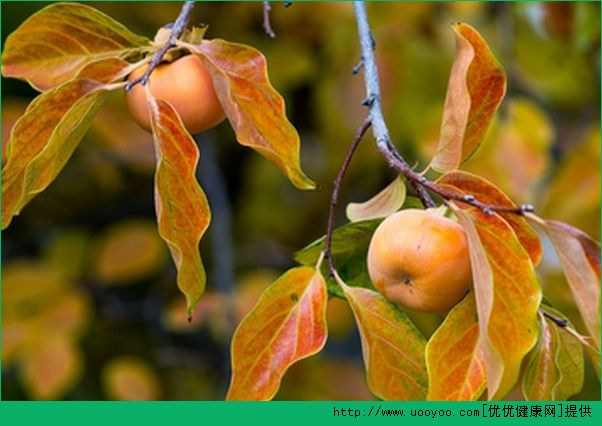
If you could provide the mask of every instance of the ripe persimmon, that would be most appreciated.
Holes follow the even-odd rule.
[[[445,313],[461,300],[471,285],[471,270],[467,239],[463,228],[452,220],[430,210],[407,209],[396,213],[386,218],[377,228],[370,242],[367,259],[369,275],[375,287],[390,300],[401,305],[417,311]]]
[[[213,127],[220,123],[225,117],[223,109],[215,91],[210,73],[206,68],[201,59],[194,55],[186,55],[169,63],[161,64],[153,70],[148,83],[152,94],[157,98],[166,101],[173,106],[178,113],[188,131],[192,133],[198,133]],[[126,95],[126,101],[131,115],[136,123],[147,131],[151,130],[150,120],[144,88],[140,85],[136,85]],[[127,80],[132,81],[143,75],[148,67],[144,66],[131,73]]]

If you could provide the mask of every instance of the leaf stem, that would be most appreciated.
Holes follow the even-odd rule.
[[[163,57],[169,49],[175,46],[175,42],[180,36],[184,30],[194,7],[195,1],[185,1],[179,15],[171,27],[171,32],[169,37],[165,44],[158,50],[154,54],[145,73],[140,77],[128,83],[125,88],[126,91],[130,91],[135,85],[139,84],[146,85],[149,79],[151,74],[161,61]]]
[[[332,237],[334,226],[334,212],[338,201],[338,197],[342,181],[357,147],[365,134],[371,125],[370,121],[367,117],[362,125],[358,130],[353,141],[349,147],[333,184],[327,227],[326,238],[323,253],[328,262],[330,276],[334,276],[335,269],[331,253]]]
[[[265,33],[270,37],[275,39],[276,35],[271,26],[270,19],[270,13],[271,9],[270,2],[268,1],[263,1],[263,27],[265,31]]]
[[[446,200],[456,200],[473,206],[489,215],[495,212],[513,213],[521,215],[527,212],[534,212],[534,207],[528,204],[517,206],[503,206],[484,203],[478,200],[472,195],[439,186],[415,171],[403,158],[392,143],[386,123],[384,119],[381,107],[381,96],[378,70],[374,55],[375,44],[367,18],[365,1],[355,1],[353,4],[357,23],[359,40],[361,49],[361,61],[363,65],[365,86],[367,96],[363,103],[369,107],[369,119],[372,124],[373,133],[376,140],[377,147],[391,167],[395,169],[407,179],[425,206],[430,207],[435,205],[428,191],[438,195]]]

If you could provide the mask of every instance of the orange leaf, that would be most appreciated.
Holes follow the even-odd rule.
[[[46,7],[28,18],[20,27],[7,37],[2,57],[2,76],[27,80],[32,86],[41,91],[50,89],[71,80],[85,65],[99,60],[111,58],[124,58],[143,49],[149,42],[146,38],[133,34],[126,28],[108,16],[89,6],[76,3],[58,3]]]
[[[91,120],[102,103],[107,92],[120,86],[107,83],[123,76],[130,66],[125,62],[114,58],[89,65],[82,71],[77,79],[42,94],[33,100],[22,117],[14,124],[7,149],[7,159],[2,171],[2,229],[6,228],[11,221],[32,198],[47,187],[53,181],[69,159],[91,124]],[[93,80],[89,76],[104,77],[101,81]]]
[[[213,40],[204,40],[200,45],[182,44],[200,57],[211,74],[217,95],[234,130],[239,144],[251,147],[269,160],[300,189],[314,189],[315,185],[302,171],[300,165],[300,139],[298,133],[286,117],[284,100],[269,82],[265,57],[257,50],[248,46],[217,39]]]
[[[146,92],[157,156],[157,168],[155,176],[155,207],[160,235],[167,243],[178,271],[177,282],[180,289],[186,297],[189,317],[205,289],[206,275],[199,251],[199,242],[209,225],[211,217],[208,201],[195,176],[199,154],[196,144],[185,128],[178,114],[169,103],[153,97],[147,85]]]
[[[396,306],[379,293],[365,288],[347,286],[338,277],[337,281],[342,288],[353,312],[360,332],[364,362],[367,373],[368,386],[375,395],[385,400],[422,400],[426,397],[428,382],[424,356],[426,340],[402,311]]]
[[[42,336],[31,343],[24,352],[22,360],[21,380],[25,389],[30,397],[37,400],[50,400],[62,398],[79,380],[83,371],[83,356],[71,338],[65,335],[51,335]]]
[[[569,284],[572,293],[583,320],[599,352],[600,345],[600,245],[585,233],[565,223],[551,220],[544,220],[533,214],[528,214],[528,218],[544,228],[553,244]]]
[[[109,399],[114,400],[137,401],[156,400],[160,399],[161,391],[161,387],[159,378],[153,368],[145,361],[136,357],[128,356],[121,356],[111,360],[103,367],[102,376],[103,388]]]
[[[512,229],[504,220],[497,215],[488,216],[475,209],[466,212],[454,206],[454,211],[467,234],[473,275],[473,283],[476,299],[479,327],[479,345],[484,355],[484,362],[487,375],[488,395],[489,399],[499,399],[510,391],[518,379],[522,360],[537,341],[537,327],[536,316],[541,298],[541,290],[531,261]]]
[[[442,186],[448,186],[465,194],[471,195],[480,201],[489,204],[508,207],[514,207],[515,205],[500,189],[490,182],[479,176],[461,171],[446,173],[436,182]],[[541,244],[536,232],[531,228],[524,217],[511,213],[500,213],[500,215],[512,228],[522,245],[529,255],[534,265],[537,265],[541,259],[542,253],[542,249]]]
[[[584,371],[583,350],[579,341],[567,331],[553,323],[550,319],[546,318],[539,313],[540,333],[537,345],[530,355],[528,364],[523,377],[522,386],[523,393],[527,400],[565,400],[572,395],[580,391],[583,385]],[[551,310],[547,306],[545,310]],[[552,310],[555,315],[558,314]]]
[[[320,351],[324,345],[327,337],[326,318],[327,295],[326,284],[317,267],[297,267],[288,271],[267,288],[254,308],[239,325],[233,337],[231,346],[232,360],[232,377],[227,396],[227,400],[270,400],[278,391],[282,378],[289,367],[296,362]]]
[[[459,23],[452,26],[456,34],[457,49],[449,80],[442,121],[440,140],[431,164],[434,169],[441,172],[448,172],[454,170],[476,150],[482,141],[506,90],[506,79],[504,71],[479,33],[468,24]]]
[[[486,376],[484,362],[484,356],[478,344],[479,338],[479,328],[474,295],[472,293],[452,309],[438,329],[431,337],[426,348],[426,357],[429,376],[429,387],[428,400],[477,400],[486,387]]]

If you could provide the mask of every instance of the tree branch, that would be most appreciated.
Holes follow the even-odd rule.
[[[195,1],[186,1],[183,5],[179,15],[176,20],[171,26],[171,32],[169,37],[165,44],[154,54],[145,73],[140,77],[128,83],[125,87],[125,91],[130,91],[135,85],[139,84],[146,85],[149,79],[151,74],[161,61],[168,50],[175,46],[175,42],[180,36],[184,30],[194,7]]]
[[[428,194],[427,190],[436,194],[447,200],[454,200],[463,202],[478,208],[486,214],[492,214],[496,212],[507,212],[521,215],[526,212],[535,211],[532,205],[527,204],[516,207],[493,205],[481,202],[471,195],[441,187],[413,170],[392,144],[387,126],[382,113],[380,88],[378,71],[374,55],[375,46],[368,20],[364,1],[354,1],[354,7],[361,50],[361,61],[363,65],[365,86],[367,96],[363,103],[369,107],[369,118],[372,124],[373,131],[377,146],[389,164],[404,176],[414,188],[425,206],[430,206],[434,203]]]
[[[346,154],[333,185],[333,189],[332,193],[327,226],[326,238],[323,253],[328,262],[330,276],[334,276],[335,269],[331,253],[332,235],[334,228],[334,212],[338,201],[338,197],[342,181],[357,147],[365,134],[369,128],[371,124],[370,120],[367,118],[357,132],[355,137]]]

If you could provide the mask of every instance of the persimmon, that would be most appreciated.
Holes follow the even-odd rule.
[[[175,108],[188,131],[192,133],[198,133],[213,127],[222,122],[225,116],[222,106],[216,94],[210,74],[200,58],[194,55],[186,55],[169,63],[161,64],[151,73],[148,83],[152,94],[159,99],[165,100]],[[136,123],[147,131],[151,130],[150,120],[144,88],[140,85],[136,85],[126,95],[126,101],[131,115]],[[143,75],[148,67],[144,66],[131,73],[127,80],[132,81]]]
[[[430,210],[407,209],[396,213],[386,218],[377,228],[370,242],[367,260],[369,274],[375,287],[390,300],[398,304],[417,311],[428,312],[445,313],[461,300],[471,285],[471,271],[467,240],[464,229],[452,220]]]

